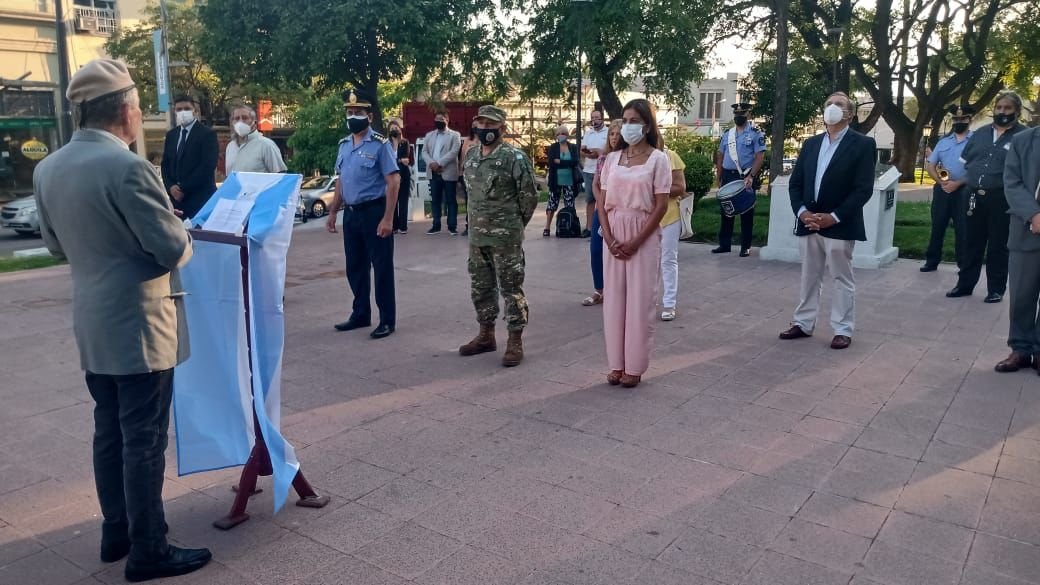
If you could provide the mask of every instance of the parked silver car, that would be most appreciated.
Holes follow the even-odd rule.
[[[318,176],[305,179],[301,185],[300,200],[296,214],[305,220],[311,217],[320,218],[326,214],[334,196],[338,175],[332,176]]]
[[[25,197],[9,202],[0,209],[0,228],[9,228],[22,235],[31,235],[40,233],[40,227],[36,201],[33,197]]]

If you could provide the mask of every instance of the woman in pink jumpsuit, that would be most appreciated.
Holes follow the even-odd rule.
[[[661,231],[659,224],[666,211],[672,179],[669,159],[660,148],[661,141],[652,104],[641,98],[627,103],[623,112],[622,138],[626,147],[607,156],[600,179],[602,200],[598,211],[605,244],[610,253],[604,256],[604,332],[610,372],[607,377],[609,384],[636,387],[649,366],[649,357],[652,346],[652,324],[656,306],[660,268]]]

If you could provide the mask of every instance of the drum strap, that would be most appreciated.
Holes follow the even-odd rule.
[[[736,128],[734,127],[727,132],[727,147],[729,156],[736,166],[740,176],[743,177],[745,173],[740,164],[739,155],[737,151],[736,138]]]

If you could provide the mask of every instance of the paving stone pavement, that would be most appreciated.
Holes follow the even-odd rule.
[[[170,452],[165,495],[173,542],[212,548],[216,561],[195,575],[169,581],[182,584],[526,585],[1040,585],[1040,379],[1033,373],[995,374],[991,366],[1006,354],[1007,306],[942,297],[956,279],[952,267],[921,275],[913,261],[877,271],[858,270],[858,330],[850,350],[830,351],[827,326],[809,340],[778,341],[797,299],[798,266],[708,254],[708,246],[681,245],[679,318],[657,326],[655,355],[643,385],[632,391],[606,385],[600,310],[579,305],[590,289],[586,241],[543,239],[533,227],[526,244],[531,323],[525,338],[528,359],[518,368],[502,369],[497,353],[462,359],[454,351],[476,331],[469,300],[464,237],[424,236],[422,223],[397,240],[399,331],[386,340],[370,341],[366,332],[336,333],[330,325],[344,318],[351,297],[344,279],[341,242],[314,222],[298,228],[289,259],[283,426],[313,484],[333,501],[321,511],[289,506],[273,517],[269,489],[252,500],[250,521],[227,533],[210,526],[229,506],[238,469],[179,477]],[[100,523],[90,464],[91,404],[78,365],[71,329],[69,270],[55,268],[0,276],[0,585],[52,585],[122,583],[122,563],[103,565],[97,559]]]

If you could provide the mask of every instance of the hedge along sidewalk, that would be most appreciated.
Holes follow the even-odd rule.
[[[930,236],[931,225],[930,212],[930,204],[926,202],[898,202],[896,208],[896,216],[893,245],[899,249],[899,257],[910,259],[924,259]],[[704,243],[716,243],[720,224],[720,215],[717,200],[713,197],[707,197],[697,201],[692,221],[695,236],[692,241]],[[754,212],[756,217],[752,241],[754,247],[760,247],[766,244],[769,226],[769,197],[759,195]],[[946,232],[943,250],[943,261],[954,262],[954,235],[952,225]],[[740,222],[736,221],[734,231],[735,235],[740,232]]]
[[[52,256],[30,256],[32,257],[16,258],[8,257],[0,258],[0,273],[11,272],[29,269],[42,268],[64,264],[66,261]]]

